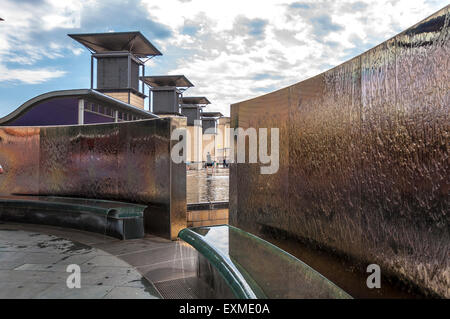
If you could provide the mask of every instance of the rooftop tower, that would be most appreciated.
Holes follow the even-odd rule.
[[[161,115],[180,115],[180,102],[182,97],[182,93],[187,89],[194,86],[184,75],[163,75],[161,76],[145,76],[141,77],[142,82],[149,86],[152,96],[153,113]]]
[[[187,117],[187,125],[189,126],[193,126],[196,120],[201,120],[201,118],[202,108],[211,103],[210,102],[206,97],[183,97],[181,103],[181,113],[185,116]]]
[[[100,33],[78,34],[69,34],[69,36],[86,47],[91,53],[91,89],[94,89],[94,57],[97,61],[96,78],[96,90],[129,104],[144,109],[144,100],[146,96],[144,93],[144,82],[140,89],[139,82],[139,75],[145,76],[145,64],[149,59],[162,54],[154,45],[139,32],[120,32]]]
[[[202,117],[201,115],[202,122],[203,134],[217,134],[217,121],[224,115],[220,112],[202,112]]]

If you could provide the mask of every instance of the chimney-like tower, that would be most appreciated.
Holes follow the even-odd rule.
[[[139,75],[145,76],[145,63],[148,59],[158,55],[162,55],[160,51],[153,46],[141,33],[137,32],[123,32],[80,34],[69,34],[69,36],[89,49],[91,53],[91,89],[94,89],[94,58],[96,59],[97,69],[96,90],[134,106],[144,109],[144,100],[146,96],[144,93],[144,83],[140,88],[139,83]]]
[[[220,112],[202,112],[201,116],[202,120],[203,135],[204,134],[217,134],[217,121],[224,115]]]
[[[181,106],[181,114],[187,117],[187,125],[192,127],[195,123],[195,121],[201,121],[202,108],[211,103],[206,97],[182,97]]]
[[[183,92],[190,87],[195,86],[183,75],[165,75],[161,76],[149,76],[141,77],[142,81],[149,86],[152,93],[152,103],[153,107],[152,112],[161,115],[180,115],[180,102]]]

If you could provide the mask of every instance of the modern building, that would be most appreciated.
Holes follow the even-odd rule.
[[[217,130],[218,134],[216,135],[215,146],[215,150],[216,158],[217,162],[222,163],[226,159],[226,163],[230,163],[232,159],[231,149],[230,132],[230,117],[221,116],[218,120],[217,126]]]
[[[97,90],[134,106],[144,109],[144,100],[146,97],[144,93],[144,83],[139,87],[139,75],[145,76],[145,62],[149,59],[162,54],[152,43],[143,36],[139,31],[134,32],[99,33],[89,34],[69,34],[69,36],[83,45],[91,51],[91,90],[94,86],[94,63],[96,60]]]
[[[219,163],[223,163],[224,158],[228,164],[231,159],[230,137],[228,129],[230,128],[230,118],[225,116],[220,112],[202,112],[201,117],[202,121],[203,139],[203,161],[206,161],[206,154],[209,152],[212,158]]]
[[[217,122],[221,115],[223,114],[219,112],[203,112],[201,117],[202,121],[203,143],[203,161],[206,162],[207,160],[207,154],[209,153],[212,159],[217,162],[216,154],[217,154],[216,150],[217,126]]]
[[[146,97],[144,93],[144,83],[139,87],[139,77],[141,73],[145,77],[145,63],[147,59],[162,54],[139,32],[122,32],[114,33],[72,34],[69,36],[85,46],[91,53],[91,89],[79,89],[48,92],[31,99],[8,115],[0,119],[0,125],[23,126],[88,124],[129,121],[158,117],[144,108],[144,101]],[[96,73],[96,84],[93,81]],[[96,63],[96,72],[94,67]]]
[[[11,113],[0,119],[0,125],[17,126],[38,126],[87,124],[117,122],[154,118],[158,116],[151,113],[92,89],[75,89],[49,92],[38,96],[27,101]]]
[[[161,75],[159,76],[145,76],[141,77],[142,82],[149,86],[152,97],[151,101],[153,113],[160,115],[176,115],[183,116],[180,112],[180,106],[183,92],[187,89],[194,86],[184,75]]]
[[[203,134],[217,134],[217,123],[219,118],[224,116],[221,112],[202,112],[201,116],[202,120],[202,124]]]
[[[188,165],[195,168],[201,168],[206,158],[204,147],[212,147],[211,154],[216,161],[222,161],[227,141],[223,139],[224,131],[220,128],[224,118],[220,112],[202,112],[202,108],[211,103],[206,97],[183,97],[185,90],[194,86],[184,75],[158,75],[146,76],[145,62],[149,59],[163,54],[139,32],[121,32],[78,34],[69,34],[70,37],[91,51],[90,88],[55,91],[42,94],[27,101],[11,113],[0,119],[0,125],[17,126],[35,126],[76,125],[130,121],[162,117],[186,117],[189,138],[187,156]],[[150,101],[146,110],[145,103],[147,96],[145,92],[146,84],[149,88]],[[203,134],[207,128],[212,129]]]
[[[211,102],[205,97],[183,97],[181,101],[181,114],[187,118],[187,133],[188,141],[187,146],[188,150],[187,155],[187,160],[188,168],[193,169],[199,169],[203,167],[204,160],[203,151],[203,142],[204,138],[202,130],[202,117],[201,119],[202,109]]]
[[[201,126],[201,119],[202,109],[208,105],[212,103],[205,97],[183,97],[181,103],[181,113],[187,117],[187,124],[192,127],[195,123],[196,120]]]

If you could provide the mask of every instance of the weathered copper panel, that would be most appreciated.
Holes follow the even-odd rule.
[[[127,156],[124,146],[129,143],[129,137],[120,135],[124,132],[128,131],[130,125],[113,124],[107,125],[87,125],[79,128],[78,141],[80,152],[76,153],[77,149],[75,147],[72,157],[79,157],[79,166],[81,178],[88,186],[84,196],[94,198],[122,198],[127,201],[136,202],[134,198],[130,196],[128,185],[122,185],[120,182],[122,177],[129,172],[120,169],[120,159]],[[135,161],[137,157],[130,157],[130,161]],[[139,182],[144,183],[144,179]]]
[[[186,227],[186,183],[185,164],[175,164],[171,161],[170,154],[172,143],[170,139],[172,130],[184,124],[170,118],[109,124],[74,126],[42,127],[0,127],[0,164],[5,168],[5,173],[0,175],[0,195],[23,194],[33,194],[67,196],[102,199],[108,199],[145,204],[149,206],[145,213],[146,230],[175,240],[180,227]]]
[[[363,99],[361,124],[362,162],[361,190],[363,218],[364,242],[369,252],[379,256],[386,268],[397,272],[399,276],[406,278],[443,296],[450,297],[449,259],[450,239],[450,222],[448,214],[449,200],[448,186],[449,182],[448,160],[449,98],[449,12],[447,8],[362,56],[363,84],[362,95]]]
[[[170,197],[171,201],[170,212],[170,223],[171,227],[170,234],[173,239],[177,238],[180,231],[185,228],[187,223],[186,210],[187,206],[186,193],[186,166],[185,162],[177,164],[171,161],[170,162]],[[172,118],[170,125],[171,125],[170,129],[171,133],[174,129],[186,127],[187,123],[186,118]],[[175,140],[171,140],[170,149],[171,150],[175,144],[180,141]]]
[[[328,245],[344,249],[358,243],[359,221],[359,188],[358,177],[360,142],[357,137],[360,130],[359,120],[360,94],[360,59],[356,58],[321,75],[295,85],[290,88],[291,97],[289,135],[289,204],[290,210],[289,225],[285,230],[300,234],[304,237],[319,242],[325,241]]]
[[[0,127],[0,165],[4,168],[4,173],[0,175],[0,194],[21,193],[26,193],[37,194],[39,189],[39,154],[40,132],[40,128]]]
[[[270,141],[270,128],[279,128],[280,145],[279,143],[280,162],[277,174],[265,175],[260,175],[260,165],[248,163],[249,142],[247,138],[245,147],[247,163],[233,164],[230,173],[230,206],[239,207],[239,214],[233,214],[233,224],[252,224],[279,225],[286,228],[289,222],[288,205],[288,182],[289,178],[288,171],[289,138],[288,125],[289,89],[284,89],[257,99],[240,103],[238,108],[232,107],[231,122],[236,128],[238,123],[240,128],[268,128],[268,141]],[[255,215],[255,211],[260,212]],[[270,151],[270,142],[268,147]]]
[[[280,148],[280,171],[273,176],[259,174],[259,165],[233,164],[230,173],[230,224],[254,231],[256,223],[274,226],[366,263],[378,263],[383,272],[414,283],[424,291],[450,298],[450,243],[448,146],[449,142],[449,36],[450,15],[448,6],[432,16],[393,38],[357,57],[320,75],[271,94],[233,105],[231,126],[236,127],[267,127],[276,106],[287,102],[288,115],[280,126],[280,145],[287,136],[288,145]],[[285,114],[285,108],[281,108],[281,114]]]
[[[81,151],[80,130],[78,126],[63,126],[59,127],[42,127],[40,137],[39,180],[39,194],[49,194],[61,196],[72,196],[76,194],[81,197],[85,197],[87,191],[91,188],[88,183],[82,189],[80,194],[80,182],[87,178],[87,167],[80,162],[83,157]]]
[[[124,173],[119,176],[119,188],[126,190],[128,198],[133,198],[134,201],[140,201],[152,198],[151,202],[155,204],[162,204],[169,207],[170,203],[170,189],[169,178],[171,162],[168,149],[170,145],[170,137],[167,132],[170,132],[170,121],[168,120],[160,123],[159,127],[142,122],[137,122],[132,126],[128,126],[125,130],[121,130],[119,134],[119,141],[128,141],[120,144],[121,151],[118,160],[118,170]],[[130,162],[130,158],[135,159]]]

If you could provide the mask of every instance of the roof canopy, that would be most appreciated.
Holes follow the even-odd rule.
[[[138,57],[144,57],[162,55],[162,53],[147,39],[138,31],[133,32],[119,32],[101,33],[79,34],[69,34],[67,35],[96,53],[101,53],[123,51],[127,51],[132,53]]]
[[[2,118],[0,116],[0,125],[4,125],[9,122],[19,117],[23,114],[27,112],[39,103],[53,99],[68,97],[85,98],[90,98],[105,103],[105,105],[113,105],[123,110],[130,111],[134,113],[137,113],[145,118],[157,118],[158,116],[148,111],[139,108],[102,93],[91,89],[74,89],[72,90],[63,90],[48,92],[35,97],[24,103],[14,111]]]
[[[211,104],[209,100],[205,97],[182,97],[182,104]]]
[[[160,76],[147,76],[139,78],[143,81],[143,82],[152,87],[162,87],[166,86],[179,87],[193,87],[194,85],[183,75],[164,75]]]
[[[202,112],[202,117],[223,117],[223,114],[220,112]]]

